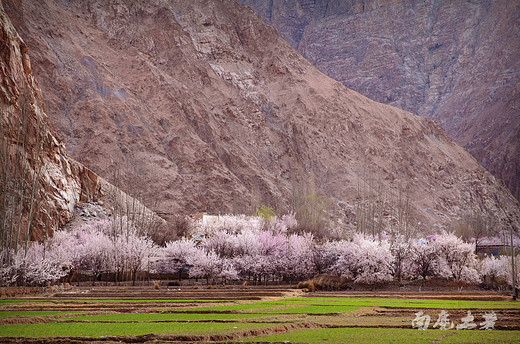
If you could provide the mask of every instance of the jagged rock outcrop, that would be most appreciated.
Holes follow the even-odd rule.
[[[78,203],[104,199],[109,207],[122,206],[120,201],[127,198],[120,191],[80,163],[68,157],[66,150],[62,142],[58,140],[50,127],[43,106],[42,95],[31,68],[29,50],[14,28],[0,4],[0,73],[1,77],[0,94],[0,219],[1,248],[12,247],[26,238],[39,241],[70,220]]]
[[[520,210],[513,196],[435,123],[390,106],[374,102],[320,73],[285,42],[276,30],[264,23],[253,11],[230,0],[208,1],[154,0],[150,1],[116,2],[87,0],[66,2],[46,0],[38,1],[6,1],[7,11],[29,47],[34,72],[40,81],[50,119],[62,136],[71,155],[111,181],[123,181],[130,193],[141,193],[162,214],[177,213],[245,211],[262,203],[275,205],[279,209],[288,209],[294,186],[313,180],[317,190],[332,200],[337,217],[350,227],[359,226],[361,210],[364,222],[377,219],[393,226],[407,216],[412,226],[428,232],[449,226],[464,212],[473,212],[496,218],[501,226],[520,225]]]
[[[416,2],[387,0],[383,1],[296,0],[289,1],[239,0],[253,8],[269,23],[276,27],[289,43],[322,72],[340,81],[345,85],[377,101],[389,104],[437,121],[458,143],[464,147],[487,169],[505,182],[513,194],[520,200],[520,39],[520,2],[507,0],[449,1],[428,0]]]

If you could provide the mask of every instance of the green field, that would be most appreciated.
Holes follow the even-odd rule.
[[[270,314],[225,314],[211,313],[207,314],[187,313],[122,313],[118,314],[113,314],[69,317],[65,319],[73,321],[81,321],[81,320],[94,322],[97,321],[132,322],[149,322],[172,321],[213,321],[217,320],[228,321],[237,321],[241,319],[250,319],[272,317]]]
[[[518,343],[520,339],[518,331],[449,331],[433,330],[421,331],[409,329],[390,329],[356,328],[333,328],[331,329],[319,329],[297,330],[287,333],[264,336],[254,338],[253,341],[266,342],[282,342],[286,341],[302,343],[389,343],[404,344],[409,343],[413,344],[442,343]]]
[[[19,316],[25,316],[29,317],[36,316],[43,316],[52,315],[78,313],[77,311],[0,311],[0,318],[14,317]]]
[[[27,324],[4,325],[0,330],[0,336],[16,337],[20,336],[29,337],[39,337],[58,336],[62,337],[77,336],[98,337],[103,336],[142,335],[152,333],[166,334],[193,335],[220,334],[243,329],[249,329],[262,327],[266,328],[271,325],[268,323],[243,323],[195,322],[191,323],[177,322],[156,322],[152,323],[118,322],[113,323],[85,322],[65,322],[61,323]]]
[[[520,309],[519,304],[514,302],[494,301],[443,300],[413,299],[369,298],[333,298],[307,297],[305,298],[289,298],[279,301],[256,302],[248,304],[242,304],[204,307],[180,308],[179,311],[227,311],[231,310],[236,311],[256,311],[262,309],[266,312],[276,312],[295,311],[305,313],[329,313],[349,311],[360,308],[369,307],[386,307],[407,308],[432,309]]]
[[[515,302],[492,295],[486,300],[479,294],[473,300],[471,294],[462,299],[460,294],[443,295],[441,299],[428,299],[404,294],[397,297],[370,297],[330,294],[301,294],[290,290],[284,295],[278,294],[255,301],[249,300],[254,291],[248,291],[245,300],[230,300],[225,297],[209,301],[204,299],[201,290],[191,299],[187,297],[176,299],[160,292],[147,298],[129,297],[124,293],[140,294],[138,289],[114,289],[105,291],[108,297],[89,297],[78,292],[77,296],[6,299],[0,301],[0,343],[11,343],[38,342],[38,338],[49,337],[60,337],[59,341],[67,341],[67,337],[74,337],[75,342],[84,337],[110,337],[115,341],[128,342],[136,340],[134,336],[153,335],[139,340],[140,342],[167,341],[195,341],[218,342],[229,341],[258,342],[343,343],[520,343],[520,302]],[[470,310],[478,327],[483,320],[483,315],[492,311],[497,315],[496,329],[492,331],[476,330],[448,330],[432,329],[438,315],[443,310],[448,311],[455,326]],[[419,310],[432,317],[429,327],[426,331],[412,328],[412,319]]]

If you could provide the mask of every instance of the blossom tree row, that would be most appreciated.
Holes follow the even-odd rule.
[[[145,264],[150,256],[156,254],[156,247],[150,239],[132,232],[112,236],[112,224],[108,221],[92,221],[70,231],[57,231],[52,238],[43,243],[33,242],[25,249],[20,248],[17,252],[3,250],[2,255],[11,255],[12,264],[0,268],[0,282],[4,285],[45,285],[56,281],[70,273],[72,269],[85,273],[91,274],[93,282],[101,272],[110,271],[121,274],[125,273],[130,274],[134,284],[137,272],[145,269]]]
[[[192,224],[191,235],[159,246],[148,237],[136,231],[114,234],[110,221],[94,221],[70,230],[57,231],[52,238],[43,243],[33,243],[23,250],[0,252],[1,256],[10,255],[11,264],[0,269],[0,281],[2,285],[45,285],[56,281],[69,273],[72,266],[76,271],[91,274],[93,282],[101,272],[112,272],[118,281],[129,277],[135,282],[138,272],[173,273],[188,272],[190,278],[205,279],[208,284],[241,280],[256,283],[276,282],[289,283],[311,278],[318,273],[345,277],[354,283],[379,284],[394,281],[439,278],[470,283],[478,283],[485,279],[495,282],[501,279],[511,282],[510,261],[504,258],[487,257],[479,260],[474,253],[474,247],[451,233],[444,233],[425,238],[407,239],[399,235],[386,235],[376,238],[361,234],[353,234],[350,239],[318,241],[309,233],[297,233],[294,229],[298,225],[292,215],[285,215],[280,218],[266,219],[261,217],[223,216],[212,222],[199,221]]]

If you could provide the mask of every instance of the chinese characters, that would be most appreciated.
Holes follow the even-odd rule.
[[[454,328],[458,330],[468,330],[475,329],[479,326],[474,322],[475,318],[469,310],[467,311],[467,315],[461,318],[460,323],[456,325],[450,320],[448,311],[442,310],[432,328],[438,328],[441,330],[448,330]],[[424,330],[428,329],[431,319],[430,315],[424,314],[424,311],[418,311],[415,315],[416,316],[412,321],[412,327],[420,330]],[[484,321],[480,323],[479,329],[484,330],[494,330],[497,317],[494,311],[490,311],[492,312],[483,314]]]

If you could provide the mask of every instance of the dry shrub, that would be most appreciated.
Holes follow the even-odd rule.
[[[329,275],[316,275],[312,280],[314,283],[314,287],[319,290],[340,290],[351,289],[348,283],[350,280],[344,277],[335,276]]]
[[[312,280],[309,280],[305,281],[299,282],[297,288],[300,289],[306,289],[311,292],[315,290],[315,286],[313,281]]]
[[[151,237],[152,241],[158,245],[158,246],[165,247],[167,242],[170,242],[186,236],[187,236],[191,229],[192,224],[189,218],[184,216],[176,215],[171,218],[168,218],[168,225],[163,225],[156,229],[152,232]]]

